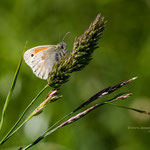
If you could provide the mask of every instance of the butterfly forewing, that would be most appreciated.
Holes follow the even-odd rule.
[[[64,48],[62,51],[61,47],[58,46],[60,45],[45,45],[43,46],[38,46],[30,49],[25,52],[24,57],[25,62],[30,66],[34,74],[38,77],[42,79],[47,79],[50,71],[51,71],[54,64],[56,62],[64,55]]]

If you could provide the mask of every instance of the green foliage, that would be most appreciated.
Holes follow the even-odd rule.
[[[75,37],[81,35],[99,11],[102,13],[108,21],[106,30],[98,49],[94,53],[92,62],[81,72],[71,73],[70,81],[65,84],[61,90],[61,94],[63,94],[63,98],[52,105],[48,105],[43,113],[35,118],[38,122],[35,123],[33,119],[2,147],[0,149],[5,150],[17,150],[16,145],[24,145],[28,144],[27,141],[32,142],[44,129],[46,130],[49,123],[54,122],[65,114],[69,112],[84,100],[100,89],[127,79],[134,76],[139,76],[137,81],[124,88],[128,91],[134,93],[132,97],[120,104],[124,106],[132,106],[136,103],[137,109],[144,105],[143,110],[149,111],[150,94],[149,90],[150,80],[150,68],[149,70],[150,58],[150,7],[149,0],[70,0],[19,0],[1,0],[0,7],[0,58],[1,62],[0,67],[0,110],[2,110],[6,97],[10,88],[12,79],[25,41],[28,40],[28,49],[35,46],[42,45],[55,44],[59,43],[66,32],[72,33],[64,40],[67,43],[69,54],[72,49]],[[149,127],[150,122],[149,117],[142,116],[129,112],[125,110],[106,105],[103,109],[99,109],[92,113],[87,117],[69,127],[59,130],[59,134],[53,134],[32,149],[35,150],[43,150],[56,149],[61,150],[68,149],[87,150],[91,149],[98,150],[100,149],[105,150],[123,149],[134,150],[149,150],[149,141],[150,137],[149,130],[140,130],[128,129],[128,127]],[[20,74],[17,81],[16,86],[7,110],[7,116],[4,121],[4,125],[1,131],[1,138],[7,133],[29,102],[40,90],[46,84],[45,81],[36,78],[29,67],[23,62]],[[35,109],[45,98],[48,90],[34,105]],[[33,126],[38,123],[38,129]],[[31,130],[28,129],[31,125]],[[43,119],[48,118],[47,121]]]

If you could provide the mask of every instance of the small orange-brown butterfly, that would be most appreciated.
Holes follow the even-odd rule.
[[[66,44],[63,42],[60,43],[56,45],[49,45],[37,46],[32,48],[28,50],[24,53],[24,59],[26,63],[30,66],[34,74],[38,77],[42,79],[47,79],[50,71],[51,71],[53,66],[55,62],[58,62],[65,54],[66,56]]]

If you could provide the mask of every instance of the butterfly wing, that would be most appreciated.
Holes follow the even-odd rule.
[[[34,74],[38,77],[42,79],[47,79],[50,71],[51,71],[54,64],[54,63],[59,61],[66,53],[66,44],[62,43],[57,44],[59,45],[50,45],[38,46],[30,49],[25,52],[24,57],[25,62],[30,66]]]
[[[34,74],[38,77],[42,79],[47,79],[48,77],[49,72],[50,72],[55,61],[55,55],[54,57],[55,53],[53,52],[55,48],[55,46],[53,45],[44,45],[46,46],[41,46],[35,47],[31,49],[26,51],[24,55],[24,59],[26,63],[30,66]]]

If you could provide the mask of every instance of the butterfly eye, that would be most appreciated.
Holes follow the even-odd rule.
[[[35,56],[33,55],[35,54],[31,54],[31,57]]]
[[[61,45],[61,49],[64,49],[64,45]]]

